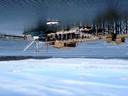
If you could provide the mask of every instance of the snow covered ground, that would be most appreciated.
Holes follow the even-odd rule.
[[[82,57],[106,57],[104,58],[111,57],[123,57],[127,58],[128,56],[128,39],[127,39],[125,44],[117,45],[116,43],[115,45],[109,44],[102,40],[90,42],[84,42],[78,43],[76,48],[69,49],[57,49],[50,46],[49,45],[48,52],[46,50],[46,46],[43,45],[41,46],[39,56],[47,56],[60,57],[58,58],[54,58],[38,60],[33,59],[14,61],[0,61],[0,96],[128,96],[128,68],[127,59],[101,59],[79,58]],[[23,50],[31,41],[18,40],[6,39],[0,39],[0,56],[34,56],[35,54],[35,45],[31,46],[27,51],[23,52]],[[68,59],[62,59],[62,57],[71,57]],[[78,58],[70,58],[72,57],[80,57]]]
[[[115,59],[100,59],[74,58],[67,59],[57,58],[52,58],[50,59],[36,60],[32,59],[15,61],[1,61],[0,64],[0,96],[128,96],[128,67],[127,60]]]

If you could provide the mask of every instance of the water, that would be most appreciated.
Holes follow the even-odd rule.
[[[40,51],[38,55],[41,56],[46,56],[59,57],[71,57],[69,58],[76,57],[100,57],[104,58],[113,57],[127,57],[128,55],[127,48],[128,43],[127,39],[125,44],[119,44],[121,45],[116,44],[114,45],[107,43],[106,42],[102,40],[98,40],[98,41],[85,42],[81,42],[77,44],[77,47],[69,49],[58,49],[51,46],[48,46],[48,52],[47,50],[47,46],[42,44],[41,46],[40,44]],[[5,39],[0,39],[0,55],[3,56],[34,56],[36,55],[35,48],[35,44],[34,44],[24,52],[24,48],[32,41],[22,40]]]

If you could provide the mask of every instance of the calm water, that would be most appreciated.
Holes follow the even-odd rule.
[[[128,55],[127,48],[128,50],[128,43],[127,39],[125,44],[119,44],[121,45],[116,44],[114,45],[106,43],[105,41],[99,40],[100,41],[86,42],[82,42],[77,44],[77,47],[69,49],[61,49],[53,48],[52,46],[48,46],[48,52],[47,49],[46,45],[40,45],[40,51],[38,55],[41,56],[45,56],[62,57],[106,57],[104,58],[111,57],[127,57]],[[27,56],[25,55],[29,56],[33,56],[37,55],[35,53],[35,44],[34,44],[24,52],[23,50],[31,41],[24,40],[20,40],[4,39],[0,39],[0,55],[3,56],[12,55],[10,56],[18,55]]]

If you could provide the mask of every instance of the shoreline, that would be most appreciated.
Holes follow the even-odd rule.
[[[75,58],[88,59],[109,59],[107,60],[111,59],[115,59],[128,60],[128,57],[106,57],[108,56],[105,57],[101,56],[97,57],[99,56],[95,57],[97,56],[92,56],[88,57],[90,56],[86,56],[72,57],[59,57],[45,56],[0,56],[0,61],[15,61],[20,60],[33,59],[38,59],[40,60],[45,59],[56,58],[69,59],[73,58],[71,59]]]
[[[0,61],[13,61],[17,60],[15,61],[20,60],[33,59],[44,59],[53,58],[49,56],[0,56]]]

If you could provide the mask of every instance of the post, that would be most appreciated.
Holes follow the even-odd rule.
[[[36,41],[36,58],[37,58],[39,51],[39,41]]]
[[[96,25],[96,34],[94,35],[98,36],[98,25]]]

